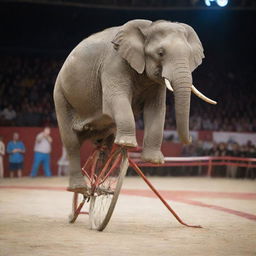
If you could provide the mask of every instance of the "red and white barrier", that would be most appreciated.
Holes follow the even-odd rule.
[[[233,166],[251,168],[256,168],[256,158],[248,158],[236,157],[226,156],[216,157],[208,156],[204,156],[202,157],[165,157],[165,163],[160,165],[158,164],[147,163],[143,162],[142,163],[140,159],[135,159],[135,160],[140,167],[164,167],[185,166],[206,166],[208,167],[207,172],[207,176],[212,176],[213,172],[213,166]]]

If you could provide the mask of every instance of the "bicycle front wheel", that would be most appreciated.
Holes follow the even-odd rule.
[[[107,225],[112,215],[123,183],[123,180],[126,174],[128,167],[128,163],[127,150],[122,148],[119,153],[115,154],[111,160],[106,169],[106,162],[109,161],[107,152],[101,152],[101,153],[97,161],[95,175],[96,177],[100,177],[99,182],[95,187],[95,190],[93,194],[90,198],[89,218],[90,228],[95,230],[102,231]],[[106,174],[102,175],[102,169],[105,165],[105,173]]]

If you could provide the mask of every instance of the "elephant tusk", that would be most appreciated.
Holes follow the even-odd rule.
[[[171,84],[168,79],[165,78],[164,81],[165,79],[165,84],[168,89],[173,92],[173,88],[172,88]]]
[[[192,85],[191,89],[192,87],[192,92],[198,96],[200,98],[206,102],[212,104],[217,104],[217,102],[213,100],[210,99],[204,95],[199,91]]]

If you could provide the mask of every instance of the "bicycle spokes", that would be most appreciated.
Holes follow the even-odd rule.
[[[108,180],[108,187],[104,186],[103,191],[109,191],[110,194],[111,192],[111,188],[115,182],[115,178],[110,178],[115,176],[115,172],[119,165],[121,161],[121,150],[117,150],[113,152],[110,154],[107,152],[99,150],[95,150],[92,155],[86,162],[82,169],[83,173],[86,177],[88,181],[87,180],[87,185],[91,188],[91,192],[92,196],[94,192],[100,192],[95,190],[98,188],[104,183],[106,183],[107,178]]]

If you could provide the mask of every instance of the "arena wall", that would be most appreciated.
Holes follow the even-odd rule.
[[[0,135],[4,137],[4,141],[5,145],[11,140],[14,132],[18,132],[20,135],[20,139],[24,142],[26,149],[25,159],[24,166],[23,175],[26,176],[30,173],[33,161],[33,153],[35,138],[38,133],[42,131],[42,127],[0,127]],[[60,137],[58,128],[51,128],[51,135],[53,139],[51,158],[51,168],[54,176],[55,174],[56,176],[58,167],[57,164],[58,160],[61,156],[62,150],[62,143]],[[181,143],[163,142],[162,149],[165,155],[178,156],[180,155],[182,148]],[[90,142],[85,142],[81,150],[81,161],[84,163],[91,151],[92,151],[93,147]],[[6,154],[4,158],[5,176],[7,177],[9,176],[8,165],[8,155]],[[143,137],[143,131],[138,130],[137,133],[137,138],[139,145],[142,145]],[[42,167],[39,171],[39,175],[43,175]]]
[[[4,141],[5,145],[11,140],[14,132],[18,132],[20,135],[20,139],[25,143],[26,150],[23,175],[25,176],[29,175],[32,166],[33,160],[33,153],[35,139],[36,135],[44,129],[40,127],[0,127],[0,135],[4,137]],[[255,133],[235,133],[225,132],[199,131],[192,131],[191,134],[193,138],[193,141],[197,140],[210,141],[226,142],[237,141],[238,143],[243,142],[244,145],[249,139],[255,144]],[[171,156],[175,157],[181,155],[182,148],[182,144],[178,143],[178,137],[176,131],[164,131],[164,137],[165,139],[162,144],[162,150],[165,156]],[[53,139],[51,158],[51,167],[53,175],[57,174],[58,165],[57,164],[58,160],[61,156],[62,152],[62,144],[58,128],[51,128],[51,135]],[[93,148],[93,146],[88,140],[83,145],[81,149],[81,164],[85,162]],[[137,140],[140,147],[143,142],[143,130],[137,130]],[[7,177],[9,176],[8,165],[8,154],[6,154],[4,158],[5,176]],[[39,175],[43,175],[42,167],[39,171]]]

